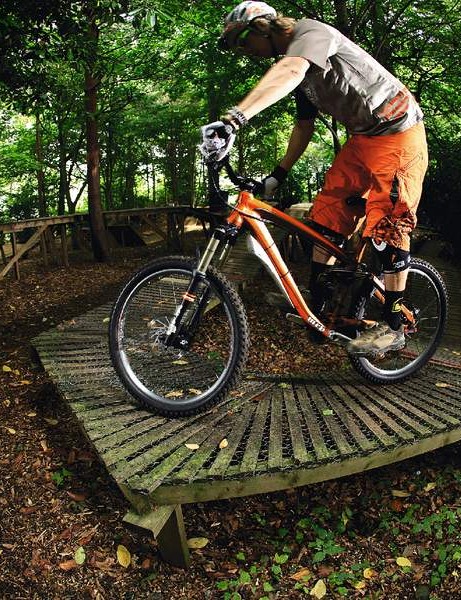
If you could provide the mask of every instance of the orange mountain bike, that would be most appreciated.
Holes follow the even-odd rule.
[[[164,415],[173,416],[189,415],[210,407],[224,397],[243,374],[249,349],[250,337],[245,308],[235,288],[219,270],[239,236],[245,232],[249,251],[261,259],[291,308],[285,316],[329,341],[345,344],[364,330],[375,325],[381,315],[385,294],[381,267],[373,268],[363,262],[365,242],[361,243],[352,256],[309,225],[254,197],[256,181],[236,175],[226,160],[223,164],[232,182],[240,189],[237,201],[226,220],[215,229],[202,256],[198,259],[172,256],[158,259],[139,270],[124,287],[114,305],[109,326],[110,355],[116,371],[127,390],[146,407]],[[406,342],[404,349],[382,355],[349,357],[354,368],[371,382],[381,384],[401,381],[417,372],[433,355],[440,341],[446,322],[448,301],[445,283],[434,267],[424,260],[412,257],[402,309]],[[336,263],[323,275],[325,288],[330,290],[329,299],[321,314],[314,314],[299,289],[267,227],[268,223],[285,229],[302,237],[336,257]],[[216,166],[215,172],[219,191],[219,172]]]

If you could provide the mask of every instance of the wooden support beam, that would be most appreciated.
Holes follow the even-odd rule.
[[[40,235],[40,245],[43,262],[44,267],[47,268],[49,263],[48,260],[48,254],[46,240],[45,236],[45,232],[44,230],[43,235]]]
[[[16,233],[12,231],[11,235],[12,257],[10,263],[13,262],[15,271],[15,276],[16,280],[19,280],[20,278],[19,263],[17,259],[19,258],[18,253]],[[8,264],[2,272],[2,275],[8,267]]]
[[[69,263],[67,243],[67,237],[66,224],[64,223],[60,225],[61,250],[61,253],[63,266],[64,266],[69,269]]]
[[[41,238],[42,234],[48,226],[48,224],[42,224],[39,228],[31,237],[29,240],[18,249],[15,232],[11,230],[11,239],[13,255],[8,263],[0,273],[0,279],[2,279],[14,265],[17,280],[19,277],[19,266],[18,262],[21,256],[22,256],[29,250],[38,243]]]
[[[125,516],[123,520],[132,525],[149,530],[153,534],[159,545],[159,549],[163,559],[171,564],[184,568],[188,567],[190,563],[190,556],[188,548],[182,512],[181,505],[168,505],[156,507],[146,513],[140,514],[131,509]]]

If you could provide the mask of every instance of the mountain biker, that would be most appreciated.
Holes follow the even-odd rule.
[[[310,216],[315,226],[337,243],[343,243],[358,227],[366,214],[366,223],[363,235],[369,237],[383,264],[386,292],[383,321],[348,344],[348,352],[363,355],[400,349],[405,345],[400,304],[405,288],[409,262],[410,234],[416,224],[416,213],[428,160],[422,113],[415,99],[403,84],[367,53],[331,26],[311,19],[296,20],[280,15],[265,2],[247,1],[241,3],[228,14],[218,47],[255,57],[280,58],[266,73],[249,94],[219,120],[202,127],[202,152],[206,158],[220,160],[229,152],[238,130],[254,116],[290,93],[294,92],[297,110],[297,117],[284,158],[263,181],[265,198],[270,198],[307,147],[314,130],[314,122],[318,112],[329,114],[346,126],[349,136],[326,175],[323,188],[314,201]],[[335,259],[315,246],[309,288],[318,308],[323,302],[319,277]],[[364,197],[367,206],[346,202],[347,197]]]

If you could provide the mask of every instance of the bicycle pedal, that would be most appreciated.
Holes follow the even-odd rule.
[[[286,313],[286,319],[298,325],[300,325],[305,326],[306,324],[304,320],[299,315],[291,313]]]

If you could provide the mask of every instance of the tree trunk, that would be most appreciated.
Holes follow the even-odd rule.
[[[98,133],[97,110],[97,91],[100,79],[94,75],[96,53],[99,31],[93,17],[90,16],[88,27],[88,35],[93,51],[85,73],[85,101],[87,144],[87,165],[88,199],[91,234],[93,253],[96,261],[105,262],[110,258],[101,202],[100,177],[100,159]]]
[[[58,215],[63,215],[65,212],[67,181],[67,165],[66,167],[67,156],[62,118],[59,115],[57,125],[58,129],[59,163],[59,184],[58,207]]]
[[[36,117],[35,122],[35,151],[38,167],[36,172],[37,178],[38,208],[40,217],[44,217],[47,216],[47,212],[45,196],[45,176],[43,166],[43,151],[40,116],[37,110],[35,117]]]
[[[113,184],[114,162],[114,138],[112,125],[109,122],[108,129],[106,152],[106,162],[104,176],[104,188],[105,192],[106,208],[110,210],[114,209]]]
[[[348,37],[351,37],[351,30],[346,0],[334,0],[335,9],[336,15],[336,26],[342,33]]]

